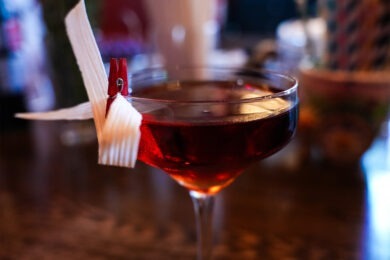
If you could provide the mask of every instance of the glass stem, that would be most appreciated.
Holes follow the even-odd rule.
[[[212,220],[214,200],[214,196],[211,195],[207,195],[192,191],[190,191],[190,195],[192,199],[194,207],[197,232],[197,260],[206,260],[211,258],[212,240],[213,242],[212,235]]]

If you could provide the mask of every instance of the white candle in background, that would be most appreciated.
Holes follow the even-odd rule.
[[[151,37],[156,45],[156,49],[162,56],[164,64],[168,66],[187,65],[203,65],[208,63],[208,58],[215,45],[218,32],[218,24],[216,20],[217,5],[217,1],[213,0],[161,0],[157,2],[152,0],[145,1],[151,22]]]

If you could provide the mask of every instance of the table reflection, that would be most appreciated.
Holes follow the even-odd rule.
[[[193,224],[193,210],[186,191],[160,171],[138,162],[136,169],[132,170],[97,165],[97,141],[65,146],[60,139],[65,122],[31,122],[28,129],[1,134],[0,159],[0,259],[121,259],[127,257],[131,259],[193,259],[195,254],[195,230]],[[322,163],[300,159],[299,152],[300,147],[299,138],[281,153],[252,167],[233,184],[220,194],[216,201],[215,213],[218,217],[214,227],[216,231],[214,258],[220,259],[389,259],[390,227],[389,223],[390,209],[387,199],[390,185],[389,156],[389,136],[386,130],[363,158],[361,167],[351,168],[334,167]]]

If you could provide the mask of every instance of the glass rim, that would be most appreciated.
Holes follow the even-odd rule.
[[[285,73],[272,70],[241,67],[205,66],[178,66],[172,67],[160,66],[143,69],[129,73],[129,89],[130,89],[128,98],[133,101],[144,101],[166,103],[200,104],[203,103],[250,103],[273,99],[278,98],[289,95],[297,91],[298,87],[298,80],[294,77]],[[291,83],[292,84],[285,89],[271,94],[263,95],[265,96],[243,98],[239,99],[229,99],[193,100],[183,99],[183,100],[152,98],[139,97],[131,95],[131,85],[135,83],[131,81],[135,76],[150,72],[162,70],[167,70],[169,69],[173,69],[177,71],[182,70],[215,70],[228,72],[229,71],[247,72],[251,73],[264,74],[272,75]],[[257,78],[253,75],[248,77]]]

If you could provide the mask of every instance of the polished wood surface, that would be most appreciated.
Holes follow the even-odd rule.
[[[69,129],[74,126],[66,122],[30,122],[27,128],[0,133],[0,259],[195,259],[195,227],[191,201],[186,190],[174,182],[162,172],[139,163],[134,170],[97,165],[97,145],[90,128],[84,126],[78,133],[79,140],[74,139]],[[382,136],[363,163],[355,167],[338,167],[301,158],[299,141],[294,141],[281,153],[251,167],[232,184],[219,194],[215,202],[214,241],[214,259],[390,259],[390,209],[388,201],[390,197],[389,142],[387,136]]]

